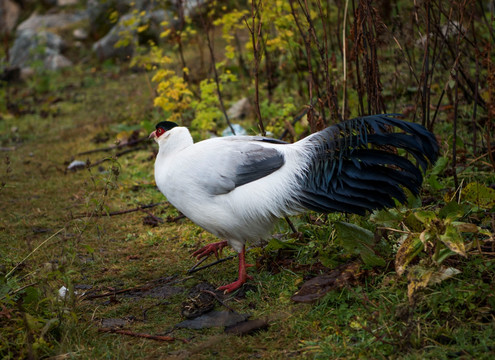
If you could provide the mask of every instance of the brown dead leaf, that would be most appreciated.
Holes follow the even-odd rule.
[[[311,303],[319,299],[330,291],[341,288],[348,284],[355,283],[361,276],[364,272],[361,268],[361,262],[357,261],[340,266],[332,271],[328,274],[321,275],[306,281],[298,292],[292,296],[292,300],[296,302]]]
[[[395,267],[396,271],[399,276],[403,274],[407,266],[416,256],[420,252],[424,246],[425,241],[425,232],[422,232],[419,237],[413,233],[408,234],[407,238],[403,241],[400,247],[397,252],[395,259]]]
[[[263,330],[267,329],[269,325],[267,319],[255,319],[251,320],[248,320],[229,326],[225,328],[225,333],[229,334],[240,335],[240,336],[250,334],[256,331]]]
[[[446,267],[442,266],[438,268],[424,268],[418,265],[411,269],[408,273],[408,296],[410,304],[414,304],[414,296],[418,290],[425,288],[429,286],[437,284],[456,275],[460,273],[458,269],[451,267]]]

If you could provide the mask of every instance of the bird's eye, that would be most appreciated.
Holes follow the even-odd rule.
[[[163,128],[159,128],[156,130],[156,134],[159,136],[160,136],[164,133],[164,129]]]

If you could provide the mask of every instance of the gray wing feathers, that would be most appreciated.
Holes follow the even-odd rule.
[[[237,165],[234,181],[236,187],[255,181],[268,175],[279,169],[285,163],[283,155],[273,148],[265,148],[261,146],[256,146],[256,148],[249,149],[247,152],[241,152],[244,162]]]
[[[213,159],[210,168],[211,172],[203,177],[203,182],[204,186],[210,194],[215,195],[225,194],[233,190],[237,187],[253,182],[271,174],[284,165],[285,161],[283,155],[275,149],[251,143],[238,143],[232,144],[236,146],[226,146],[220,149],[217,157]]]

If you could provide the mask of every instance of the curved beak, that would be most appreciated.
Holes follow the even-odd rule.
[[[151,133],[150,134],[148,138],[149,139],[155,139],[156,137],[156,131],[154,131]]]

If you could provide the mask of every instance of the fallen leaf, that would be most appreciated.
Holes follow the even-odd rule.
[[[107,318],[101,319],[99,320],[100,324],[101,327],[108,328],[120,328],[125,326],[134,320],[133,316],[128,318]]]
[[[328,274],[321,275],[306,281],[298,292],[292,296],[292,300],[296,302],[309,303],[316,301],[330,291],[337,289],[354,282],[357,281],[364,272],[360,267],[360,261],[350,263],[340,266],[332,271]]]
[[[183,292],[184,288],[165,284],[163,285],[157,286],[150,289],[146,291],[141,293],[140,296],[149,296],[155,298],[161,298],[163,299]]]
[[[424,247],[423,241],[421,240],[425,238],[425,231],[419,237],[415,234],[412,233],[408,234],[407,238],[403,241],[397,252],[395,259],[395,267],[396,271],[399,276],[403,274],[407,266],[418,254]]]
[[[212,311],[201,316],[191,320],[187,320],[180,322],[175,326],[179,328],[198,329],[214,327],[231,326],[238,323],[246,320],[250,315],[248,314],[240,314],[235,312],[227,311]]]
[[[437,284],[447,279],[460,273],[461,271],[455,268],[451,267],[430,268],[424,268],[418,265],[410,269],[407,276],[409,281],[408,288],[408,296],[410,304],[414,303],[414,296],[419,289],[425,288],[430,285]]]
[[[244,321],[230,326],[225,327],[225,333],[229,334],[240,335],[247,335],[259,330],[263,330],[267,329],[269,325],[267,319],[255,319],[251,320]]]
[[[198,284],[191,289],[188,294],[188,297],[182,304],[181,314],[188,319],[192,319],[202,315],[210,311],[214,308],[216,302],[215,297],[211,293],[215,293],[215,288],[209,283],[204,282]]]

